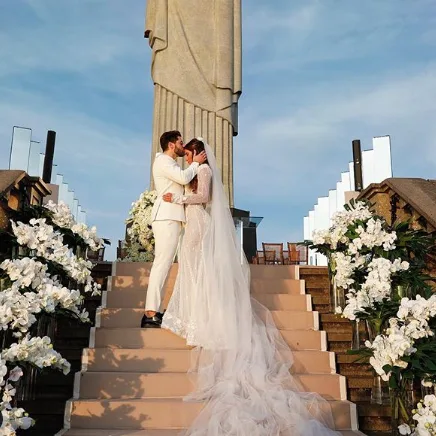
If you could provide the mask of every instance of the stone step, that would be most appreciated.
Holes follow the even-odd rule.
[[[366,365],[369,363],[369,357],[364,357],[366,358],[362,359],[362,356],[358,355],[347,354],[341,353],[337,353],[336,358],[338,363],[353,363],[357,364]]]
[[[152,264],[151,262],[114,262],[112,272],[112,276],[133,276],[140,281],[144,279],[145,277],[149,277]],[[171,267],[167,277],[177,277],[178,265],[179,264],[174,263]]]
[[[314,289],[321,289],[327,292],[328,294],[330,283],[329,285],[329,280],[327,276],[323,276],[319,275],[317,276],[313,276],[301,275],[300,278],[305,280],[306,286],[307,288]]]
[[[259,278],[252,278],[251,283],[251,292],[268,293],[280,293],[297,295],[301,294],[305,294],[305,284],[304,280],[298,280],[285,278],[283,279],[278,278],[266,279],[261,277]],[[148,285],[149,277],[142,277],[139,279],[133,276],[118,276],[109,277],[110,285],[108,290],[115,291],[135,290],[139,291],[146,292]],[[167,279],[164,289],[165,292],[171,292],[175,283],[175,275]]]
[[[307,275],[311,276],[318,275],[327,275],[328,277],[328,268],[324,266],[304,266],[304,265],[299,267],[300,275]]]
[[[67,421],[70,416],[72,429],[109,429],[113,428],[122,429],[181,429],[190,426],[203,407],[203,403],[193,403],[185,402],[179,398],[149,398],[151,399],[123,400],[72,400],[67,405]],[[328,401],[321,404],[321,409],[329,408],[332,412],[336,429],[341,430],[357,430],[356,413],[356,408],[354,404],[347,401]]]
[[[329,298],[329,294],[327,290],[320,288],[313,288],[309,286],[308,285],[306,281],[305,283],[305,293],[312,295],[312,297],[319,296],[325,296]]]
[[[91,328],[90,348],[134,348],[177,349],[189,349],[192,347],[187,346],[185,340],[171,332],[164,329],[119,328]],[[326,333],[324,331],[302,330],[281,330],[281,334],[288,345],[293,351],[306,350],[316,350],[325,351],[327,348]]]
[[[321,321],[324,323],[331,323],[335,324],[337,323],[341,323],[349,325],[350,324],[350,320],[339,315],[330,313],[326,313],[321,316]]]
[[[298,267],[293,265],[289,266],[285,266],[279,265],[275,266],[263,265],[250,265],[251,278],[282,279],[298,279]],[[141,282],[144,278],[149,276],[152,264],[143,262],[115,262],[112,275],[123,276],[133,276],[137,282]],[[167,277],[172,278],[176,277],[178,268],[178,264],[173,264]]]
[[[251,292],[254,293],[279,294],[289,294],[294,295],[305,294],[305,284],[304,280],[299,280],[287,278],[272,278],[266,279],[262,277],[255,277],[251,279]]]
[[[298,266],[292,265],[288,266],[278,265],[271,266],[267,265],[250,265],[251,277],[253,279],[259,278],[272,279],[299,279],[299,271]]]
[[[58,434],[60,436],[64,435],[67,436],[180,436],[183,429],[160,429],[138,430],[132,430],[124,429],[126,430],[112,429],[96,429],[92,430],[82,429],[69,429],[66,433]],[[343,430],[338,432],[342,436],[366,436],[358,430]]]
[[[312,311],[312,300],[310,295],[301,295],[271,294],[253,294],[253,298],[254,298],[270,310],[304,311]]]
[[[100,429],[89,430],[79,429],[69,429],[66,433],[58,434],[60,436],[64,435],[67,436],[180,436],[183,429],[160,429],[138,430]],[[366,436],[358,430],[343,430],[338,432],[342,436]]]
[[[161,397],[181,397],[185,396],[194,390],[193,376],[183,373],[156,373],[110,372],[93,372],[87,371],[80,374],[80,399],[119,399]],[[346,385],[345,378],[337,374],[294,374],[293,377],[304,392],[317,392],[325,398],[331,400],[346,400]]]
[[[343,375],[347,377],[354,377],[358,376],[365,377],[371,377],[372,372],[373,370],[371,365],[369,364],[363,364],[359,365],[354,363],[349,364],[345,364],[341,363],[343,364],[339,364],[340,372]]]
[[[104,308],[97,314],[96,327],[123,328],[131,327],[135,328],[140,326],[141,319],[144,313],[144,309],[118,308]],[[293,312],[287,311],[273,311],[272,313],[274,321],[277,327],[282,329],[315,330],[319,329],[318,312],[298,311]]]
[[[82,360],[83,363],[82,368],[91,371],[106,372],[104,371],[145,372],[149,373],[158,372],[178,372],[185,373],[191,368],[191,354],[190,350],[146,349],[117,349],[98,348],[94,349],[85,349]],[[297,373],[322,373],[331,374],[335,373],[335,369],[334,354],[326,351],[293,351],[293,357],[294,361],[292,367],[292,372]]]
[[[285,294],[278,294],[256,293],[252,296],[270,310],[311,311],[311,296],[299,294],[295,295]],[[143,309],[145,305],[146,292],[144,291],[133,289],[125,289],[123,290],[115,290],[104,293],[102,306],[109,308],[134,308]],[[169,299],[171,295],[167,292],[164,299],[163,307],[167,306]]]
[[[324,295],[324,294],[322,295],[312,295],[313,304],[322,305],[329,305],[330,303],[330,298],[328,295]]]
[[[348,378],[348,387],[351,389],[371,389],[373,384],[373,381],[374,377],[372,373],[368,371],[368,375],[366,376],[352,376]]]

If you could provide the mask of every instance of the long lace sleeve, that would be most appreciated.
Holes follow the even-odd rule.
[[[210,196],[211,187],[212,171],[208,165],[203,165],[199,168],[197,176],[198,178],[198,183],[197,192],[192,194],[186,195],[181,198],[181,203],[186,204],[204,204],[209,202]]]

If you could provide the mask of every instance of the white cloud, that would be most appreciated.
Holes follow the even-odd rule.
[[[324,68],[333,62],[342,61],[350,62],[354,60],[367,58],[370,63],[374,57],[381,56],[387,51],[398,50],[398,44],[403,44],[406,51],[411,38],[423,44],[433,45],[431,38],[423,36],[434,26],[436,9],[434,3],[429,0],[414,3],[413,9],[407,1],[387,0],[383,1],[369,0],[361,3],[333,0],[303,0],[295,2],[262,3],[257,7],[245,3],[245,57],[250,64],[247,75],[258,75],[273,74],[279,71],[298,71],[303,68]]]
[[[242,114],[240,133],[235,148],[237,204],[249,203],[259,211],[266,202],[270,204],[264,211],[275,209],[282,210],[287,209],[282,203],[299,204],[294,213],[302,218],[312,206],[318,196],[327,195],[329,189],[334,188],[341,171],[347,170],[348,161],[352,158],[351,141],[357,138],[362,139],[364,148],[371,148],[371,137],[389,134],[392,138],[393,160],[395,175],[406,177],[434,177],[434,166],[436,162],[436,129],[433,122],[436,105],[433,97],[436,93],[436,63],[405,74],[392,72],[379,79],[369,80],[369,84],[356,86],[356,75],[350,79],[353,84],[347,83],[319,89],[318,93],[306,100],[295,110],[287,110],[283,102],[292,97],[285,90],[278,96],[274,107],[267,106],[262,113],[251,109],[247,119]],[[306,203],[307,210],[302,209]]]
[[[144,88],[152,89],[147,69],[144,67],[149,56],[148,42],[143,37],[145,8],[144,2],[139,0],[130,2],[127,8],[125,3],[114,0],[83,0],[79,2],[72,0],[64,0],[60,2],[56,0],[18,0],[14,8],[5,9],[5,20],[12,20],[20,8],[30,14],[29,23],[22,22],[20,26],[4,26],[0,34],[0,58],[8,61],[0,63],[0,77],[23,76],[31,71],[33,75],[51,72],[68,74],[78,76],[82,82],[93,88],[102,88],[111,92],[132,93]]]

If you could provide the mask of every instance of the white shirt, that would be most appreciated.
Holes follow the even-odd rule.
[[[157,197],[152,212],[152,221],[171,220],[185,222],[185,213],[183,204],[172,203],[163,201],[162,196],[167,193],[171,193],[177,196],[184,194],[184,186],[190,183],[197,173],[199,165],[197,162],[193,162],[187,169],[182,170],[175,160],[169,156],[163,153],[157,153],[153,166],[152,171]]]

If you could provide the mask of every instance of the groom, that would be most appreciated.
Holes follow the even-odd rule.
[[[145,313],[141,322],[141,328],[152,327],[157,328],[161,326],[162,315],[159,311],[163,298],[163,288],[170,268],[173,262],[177,248],[182,224],[185,220],[184,204],[164,202],[162,196],[167,193],[183,195],[185,186],[196,176],[199,165],[205,162],[207,158],[205,151],[195,156],[192,164],[183,171],[176,162],[177,157],[183,157],[185,153],[182,137],[180,131],[170,131],[162,134],[160,141],[162,153],[157,153],[152,170],[153,178],[157,194],[157,198],[152,210],[152,225],[155,241],[155,257],[150,274],[145,307]]]

